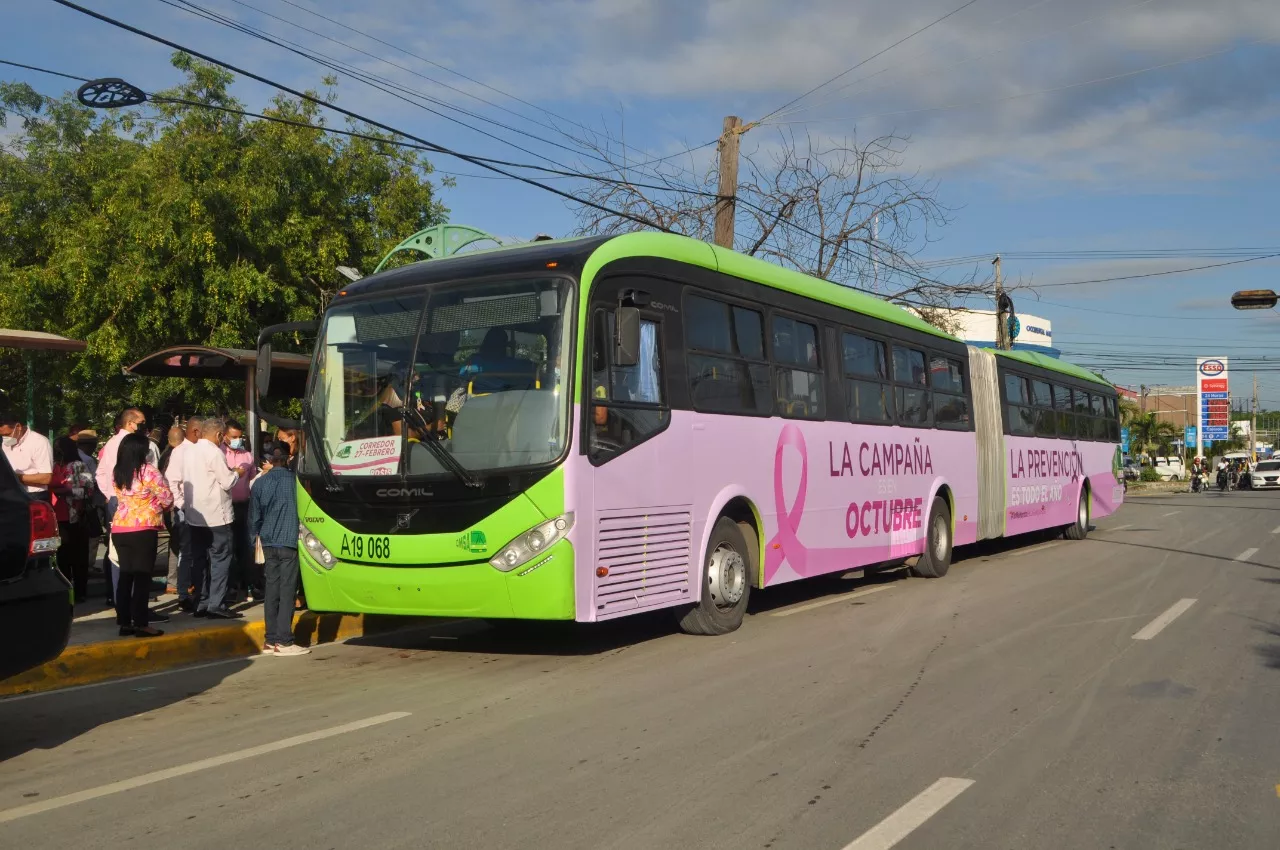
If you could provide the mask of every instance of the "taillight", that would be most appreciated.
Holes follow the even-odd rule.
[[[51,554],[58,549],[60,542],[57,520],[52,506],[45,502],[37,500],[32,500],[29,505],[31,525],[31,538],[30,555],[34,556]]]

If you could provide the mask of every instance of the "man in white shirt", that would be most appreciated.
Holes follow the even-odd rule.
[[[117,505],[114,493],[114,472],[120,443],[127,434],[141,431],[145,436],[147,432],[145,415],[139,408],[131,407],[123,410],[116,420],[116,432],[103,447],[99,455],[95,478],[99,490],[107,502],[105,516],[107,534],[108,552],[110,552],[110,539],[109,530],[113,521]],[[108,563],[110,597],[113,601],[118,578],[118,567],[108,557],[104,560]],[[158,468],[159,455],[153,444],[149,443],[149,462]]]
[[[11,465],[32,497],[50,502],[49,484],[52,478],[53,461],[51,443],[45,436],[31,430],[14,414],[0,414],[0,435],[3,439],[3,450]]]
[[[187,451],[199,441],[204,418],[199,416],[192,416],[187,419],[184,441],[171,450],[166,471],[166,477],[174,498],[174,516],[173,533],[178,538],[178,551],[177,584],[180,608],[189,613],[195,613],[198,598],[191,595],[192,579],[193,549],[188,525],[184,511],[184,459]]]
[[[234,515],[230,490],[249,471],[246,464],[233,469],[227,466],[221,443],[226,430],[225,421],[215,417],[203,421],[200,441],[185,447],[182,458],[183,512],[188,525],[192,551],[192,579],[199,595],[194,616],[238,620],[242,615],[227,608],[225,604],[232,559],[232,526]]]

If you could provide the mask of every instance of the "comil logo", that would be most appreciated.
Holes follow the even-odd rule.
[[[1207,360],[1200,365],[1199,370],[1201,374],[1209,377],[1220,375],[1225,369],[1225,365],[1219,360]]]

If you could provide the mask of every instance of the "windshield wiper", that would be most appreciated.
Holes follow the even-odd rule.
[[[439,463],[467,487],[476,488],[482,487],[484,482],[469,470],[441,445],[429,429],[420,411],[415,408],[411,410],[407,401],[401,409],[402,420],[407,427],[411,416],[416,419],[415,425],[426,438],[418,443],[425,446]],[[402,461],[404,471],[401,478],[407,477],[407,449],[406,458]],[[406,435],[406,450],[408,442]]]
[[[333,472],[322,450],[317,450],[315,455],[324,485],[328,492],[337,492],[341,490],[342,486]],[[323,447],[323,442],[311,419],[304,410],[302,416],[302,424],[304,432],[314,446]]]

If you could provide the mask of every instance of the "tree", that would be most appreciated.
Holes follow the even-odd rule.
[[[1179,435],[1178,429],[1171,422],[1159,418],[1155,412],[1140,415],[1130,422],[1130,433],[1131,445],[1146,453],[1151,454],[1153,448],[1157,456],[1173,455],[1172,445]]]
[[[0,111],[20,120],[21,130],[0,154],[0,325],[59,333],[89,342],[83,357],[44,356],[36,398],[53,402],[41,414],[56,423],[87,414],[104,418],[126,401],[185,410],[240,408],[242,387],[230,383],[124,378],[120,368],[165,345],[193,343],[252,348],[260,325],[316,317],[337,284],[334,269],[339,264],[370,268],[407,234],[443,221],[447,213],[428,178],[433,168],[416,153],[380,140],[391,138],[368,127],[352,127],[380,141],[340,137],[325,133],[321,107],[309,102],[277,96],[266,113],[308,125],[301,127],[243,117],[209,107],[242,108],[229,92],[233,75],[178,52],[172,61],[186,79],[144,108],[105,114],[83,108],[71,96],[49,101],[23,85],[0,85]],[[21,398],[22,372],[4,369],[0,387],[11,399]],[[327,97],[336,97],[329,79]]]
[[[1118,396],[1121,423],[1123,427],[1130,427],[1134,421],[1141,416],[1139,405],[1133,400],[1123,396]]]
[[[948,220],[949,211],[937,198],[937,183],[902,171],[908,139],[893,134],[862,143],[853,138],[831,143],[781,132],[777,145],[741,155],[734,249],[813,276],[875,292],[889,299],[929,308],[951,306],[960,296],[991,293],[987,284],[971,278],[958,284],[934,280],[915,259],[918,252]],[[713,236],[719,174],[714,162],[689,184],[687,177],[697,166],[682,167],[668,160],[639,173],[625,162],[625,146],[605,133],[588,140],[594,155],[610,163],[604,182],[592,183],[583,194],[594,203],[630,214],[631,219],[585,206],[576,207],[580,233],[610,235],[654,226],[710,242]]]

